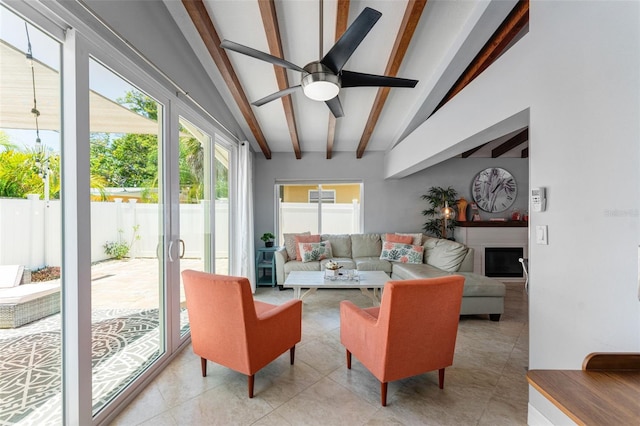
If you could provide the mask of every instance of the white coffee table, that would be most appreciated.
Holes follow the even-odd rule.
[[[283,285],[284,288],[294,288],[294,297],[302,300],[308,295],[316,292],[318,288],[335,289],[349,289],[356,288],[360,289],[363,294],[370,298],[375,306],[379,306],[381,292],[386,282],[391,279],[384,271],[357,271],[358,280],[343,280],[339,279],[333,280],[325,279],[325,271],[291,271]],[[303,288],[308,290],[304,293],[300,292]]]

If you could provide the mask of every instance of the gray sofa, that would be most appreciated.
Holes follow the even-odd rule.
[[[305,262],[296,260],[292,255],[295,251],[295,243],[291,243],[293,234],[285,234],[285,246],[275,252],[276,280],[278,285],[282,285],[291,271],[324,271],[324,264],[330,260],[338,263],[346,269],[356,269],[360,271],[382,270],[395,280],[428,278],[454,274],[465,276],[465,284],[461,309],[461,315],[488,314],[493,321],[498,321],[504,310],[505,285],[497,280],[473,273],[474,250],[459,243],[442,239],[433,238],[420,234],[414,234],[413,244],[420,242],[423,248],[422,263],[409,263],[395,262],[381,259],[385,234],[344,234],[340,235],[326,234],[321,236],[321,241],[327,241],[331,244],[332,255],[331,259]]]

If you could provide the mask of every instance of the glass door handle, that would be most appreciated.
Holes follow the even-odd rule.
[[[181,251],[179,256],[181,260],[184,256],[185,252],[185,244],[184,240],[180,239],[179,241],[181,246]]]
[[[173,262],[174,260],[172,254],[172,249],[174,241],[172,240],[170,240],[168,248],[168,257],[170,262]]]

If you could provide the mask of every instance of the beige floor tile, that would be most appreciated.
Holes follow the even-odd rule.
[[[335,382],[328,378],[323,378],[312,386],[306,389],[294,398],[278,408],[276,412],[291,424],[300,425],[341,425],[360,424],[372,418],[377,408]]]
[[[504,314],[499,322],[489,321],[487,316],[461,316],[453,366],[446,369],[444,390],[439,389],[437,371],[389,383],[388,407],[380,407],[380,383],[356,358],[351,369],[347,371],[344,348],[340,343],[339,326],[339,301],[347,299],[362,307],[371,307],[371,301],[356,290],[323,290],[303,300],[303,339],[296,347],[296,360],[294,366],[289,365],[288,351],[256,374],[254,399],[248,399],[246,376],[210,362],[206,379],[201,377],[199,359],[188,346],[115,421],[115,425],[146,424],[157,426],[178,424],[183,425],[393,425],[526,425],[528,392],[525,375],[528,364],[528,319],[526,295],[518,285],[508,283]],[[293,291],[261,286],[256,293],[256,298],[269,303],[279,304],[293,297]]]

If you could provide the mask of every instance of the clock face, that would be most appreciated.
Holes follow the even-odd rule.
[[[517,185],[515,180],[509,172],[501,168],[487,168],[477,174],[472,183],[472,195],[479,208],[488,212],[501,212],[506,210],[514,203],[517,193]]]

